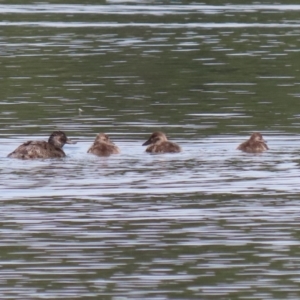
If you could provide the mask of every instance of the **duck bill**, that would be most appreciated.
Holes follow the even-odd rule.
[[[142,146],[146,146],[151,144],[151,140],[149,139],[144,143],[143,142]]]
[[[75,144],[78,142],[74,141],[70,140],[72,139],[67,139],[66,144]]]

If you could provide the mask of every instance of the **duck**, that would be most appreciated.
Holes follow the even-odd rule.
[[[66,134],[62,131],[53,131],[48,140],[49,141],[28,141],[24,143],[17,148],[6,157],[12,158],[23,159],[38,159],[57,158],[61,158],[67,156],[62,149],[65,144],[75,144],[77,143],[67,138]]]
[[[247,141],[244,142],[237,147],[237,150],[240,150],[244,152],[251,153],[260,153],[265,151],[269,149],[266,143],[266,142],[263,138],[262,134],[258,132],[254,132]]]
[[[158,131],[153,133],[152,133],[148,140],[143,144],[143,146],[150,145],[146,148],[146,152],[151,153],[177,153],[182,151],[180,146],[178,144],[168,141],[167,137],[166,136],[163,132]]]
[[[118,154],[120,153],[120,149],[110,140],[109,136],[104,133],[99,133],[96,137],[93,144],[89,149],[87,152],[87,153],[91,153],[98,156],[108,156],[112,154]]]

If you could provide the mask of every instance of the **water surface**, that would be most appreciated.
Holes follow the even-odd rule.
[[[216,1],[216,5],[182,2],[89,1],[85,3],[57,1],[39,2],[6,1],[0,4],[0,62],[1,66],[0,177],[1,220],[0,299],[163,299],[299,299],[299,176],[299,114],[297,110],[299,95],[298,43],[300,32],[299,5],[283,3],[271,4],[234,1],[226,6]],[[60,129],[78,144],[65,146],[66,159],[23,161],[6,158],[7,154],[27,140],[48,138],[51,132]],[[183,152],[178,154],[148,155],[142,145],[154,130],[163,130],[169,138],[182,146]],[[102,158],[87,154],[87,150],[98,132],[106,132],[121,149],[120,155]],[[235,148],[254,131],[262,132],[271,149],[259,156],[240,153]]]

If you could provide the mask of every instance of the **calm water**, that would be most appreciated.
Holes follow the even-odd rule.
[[[229,6],[216,1],[216,5],[191,3],[187,1],[112,1],[87,1],[83,4],[65,1],[2,1],[0,5],[0,82],[1,86],[0,113],[0,186],[1,214],[0,299],[7,299],[248,299],[299,299],[300,293],[300,201],[300,134],[300,70],[299,65],[300,5],[288,5],[283,1],[270,5],[262,2],[234,1]],[[6,158],[20,143],[33,139],[45,139],[56,129],[64,130],[78,144],[65,146],[66,158],[59,160],[20,161]],[[154,130],[161,130],[184,148],[181,154],[147,155],[141,145]],[[106,132],[121,149],[122,154],[102,159],[86,153],[98,132]],[[234,149],[254,131],[261,131],[271,150],[261,155],[242,154]]]

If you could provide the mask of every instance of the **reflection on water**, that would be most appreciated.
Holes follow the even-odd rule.
[[[174,3],[170,5],[117,1],[80,5],[65,3],[60,4],[36,3],[25,5],[0,4],[1,26],[0,52],[2,97],[0,101],[1,131],[0,168],[1,229],[1,299],[45,298],[50,299],[234,299],[296,299],[299,292],[298,266],[299,164],[299,115],[297,111],[299,94],[298,70],[299,5],[203,5]],[[55,129],[63,130],[78,144],[64,147],[67,157],[63,159],[24,161],[6,158],[20,143],[32,139],[45,139]],[[183,148],[182,154],[148,155],[142,144],[154,130],[162,130]],[[86,153],[98,132],[107,132],[120,148],[122,154],[101,158]],[[249,155],[236,150],[237,145],[248,138],[252,131],[262,131],[271,150],[259,155]]]

